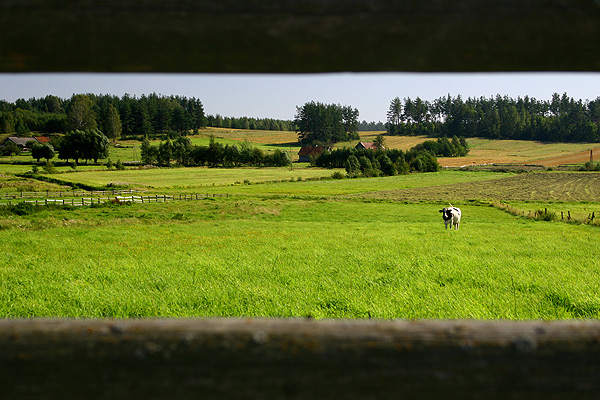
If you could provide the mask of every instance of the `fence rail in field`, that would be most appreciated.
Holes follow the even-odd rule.
[[[0,193],[0,200],[35,198],[44,198],[48,199],[55,198],[60,198],[73,197],[75,198],[101,196],[111,196],[137,193],[137,190],[116,190],[94,191],[74,190],[76,191],[36,191],[24,192],[4,193]]]
[[[177,201],[187,201],[200,200],[211,197],[229,197],[229,194],[181,194],[179,195],[156,195],[138,196],[134,195],[128,196],[87,197],[69,198],[63,198],[27,200],[18,199],[17,201],[13,202],[9,200],[7,203],[0,203],[0,206],[9,206],[24,203],[38,206],[57,205],[82,206],[90,206],[96,204],[111,203],[151,203]]]

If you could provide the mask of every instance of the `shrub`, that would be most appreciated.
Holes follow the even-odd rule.
[[[47,163],[43,166],[44,172],[48,173],[49,174],[53,174],[57,172],[52,161],[47,161]]]
[[[600,171],[600,163],[596,163],[589,161],[587,162],[586,162],[582,168],[579,169],[582,171]]]
[[[332,175],[333,180],[334,179],[344,179],[345,177],[345,176],[342,172],[338,171],[334,172]]]
[[[9,206],[4,207],[0,208],[2,209],[4,215],[12,214],[20,216],[30,215],[40,211],[42,206],[38,206],[30,203],[22,202],[17,204]]]
[[[557,219],[556,213],[554,212],[550,212],[546,209],[542,210],[536,210],[534,214],[534,219],[542,221],[553,221]]]

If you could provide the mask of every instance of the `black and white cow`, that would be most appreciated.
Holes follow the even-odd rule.
[[[450,229],[455,228],[457,231],[459,228],[461,217],[461,211],[458,207],[453,207],[450,203],[450,207],[445,207],[438,212],[441,212],[445,224],[446,230],[450,224]]]

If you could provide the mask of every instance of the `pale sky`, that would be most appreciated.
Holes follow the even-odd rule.
[[[433,100],[449,94],[454,97],[460,95],[465,99],[469,97],[493,97],[498,94],[514,98],[528,96],[541,100],[549,100],[553,93],[565,94],[578,100],[592,100],[600,97],[600,73],[351,73],[307,74],[175,74],[44,73],[36,74],[0,74],[0,99],[12,102],[19,98],[40,98],[51,94],[63,98],[70,98],[72,94],[85,93],[140,96],[144,94],[175,95],[198,98],[202,101],[206,114],[239,117],[271,118],[289,120],[294,118],[296,107],[312,101],[328,104],[334,103],[358,108],[360,120],[386,122],[386,113],[393,98],[419,97],[424,100]]]

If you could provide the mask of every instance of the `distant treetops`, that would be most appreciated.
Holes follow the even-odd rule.
[[[561,96],[555,92],[550,101],[542,101],[528,97],[513,99],[498,95],[493,98],[469,98],[465,101],[459,96],[453,98],[449,95],[430,102],[422,100],[418,97],[414,100],[406,97],[403,101],[397,97],[392,100],[388,109],[386,127],[389,135],[425,135],[435,137],[451,137],[455,136],[474,137],[483,137],[491,139],[510,139],[564,142],[600,142],[600,97],[590,101],[574,100],[565,94]]]
[[[358,117],[359,113],[358,109],[347,106],[342,106],[338,104],[326,104],[312,101],[305,104],[297,109],[294,121],[299,142],[306,145],[321,145],[352,140],[359,139],[358,130]]]

